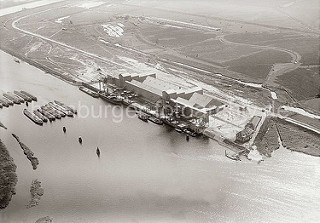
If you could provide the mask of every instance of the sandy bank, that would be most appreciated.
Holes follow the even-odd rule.
[[[6,147],[2,142],[0,139],[0,209],[3,209],[7,207],[11,199],[12,195],[16,194],[15,193],[15,187],[17,182],[16,167],[16,166]]]

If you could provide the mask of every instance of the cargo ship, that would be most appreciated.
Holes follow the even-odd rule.
[[[66,109],[63,107],[55,103],[53,103],[55,107],[56,108],[61,111],[65,113],[68,117],[73,117],[73,114],[70,110]]]
[[[35,115],[39,118],[44,122],[47,122],[48,120],[45,116],[40,113],[40,112],[36,110],[32,112],[35,114],[33,115]]]
[[[72,113],[77,114],[77,110],[65,105],[65,104],[56,100],[54,100],[55,103],[60,106],[67,110],[71,111]]]
[[[54,121],[55,120],[55,116],[52,114],[40,108],[41,109],[36,110],[38,111],[48,119],[51,121]]]
[[[80,90],[89,95],[95,98],[98,98],[99,96],[99,94],[89,89],[82,86],[78,88],[80,89]]]
[[[144,113],[139,113],[138,116],[139,119],[145,122],[148,122],[149,117],[150,116]]]
[[[23,112],[27,117],[35,123],[39,125],[43,125],[43,121],[38,117],[37,116],[26,109],[24,109]]]
[[[49,106],[47,105],[43,106],[40,108],[47,112],[51,114],[57,119],[61,119],[61,116],[54,110]]]
[[[164,124],[162,123],[164,122],[160,119],[153,116],[149,116],[151,117],[148,117],[148,121],[149,120],[154,123],[160,125]]]
[[[32,95],[27,92],[23,91],[20,91],[21,93],[29,97],[34,101],[37,101],[37,97],[36,97]]]
[[[7,99],[11,101],[16,104],[20,104],[20,100],[10,96],[9,94],[5,93],[2,95]]]
[[[14,98],[20,102],[20,103],[24,103],[25,100],[21,97],[20,97],[17,95],[13,93],[9,92],[6,93],[13,98]]]
[[[15,94],[24,99],[25,101],[30,102],[32,101],[31,97],[28,96],[18,91],[14,91],[14,95]]]
[[[66,115],[66,113],[58,109],[56,106],[54,106],[56,105],[51,102],[49,102],[48,105],[54,110],[62,117],[65,117]]]
[[[122,100],[116,96],[112,95],[110,95],[100,94],[100,96],[102,99],[107,101],[112,104],[116,105],[120,105],[122,104]]]
[[[14,103],[11,101],[3,97],[1,99],[0,97],[0,101],[5,107],[9,107],[11,104],[11,107]]]

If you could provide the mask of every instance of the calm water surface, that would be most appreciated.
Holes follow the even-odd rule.
[[[0,211],[0,223],[34,222],[39,218],[49,215],[53,217],[55,222],[63,223],[80,222],[254,222],[317,222],[320,217],[320,159],[302,154],[280,149],[272,157],[259,165],[249,161],[235,162],[224,158],[224,148],[209,140],[191,138],[189,142],[181,135],[166,127],[143,122],[136,118],[124,117],[122,122],[114,122],[119,119],[111,116],[112,109],[119,115],[123,110],[107,107],[107,118],[81,117],[67,118],[46,124],[42,127],[35,125],[21,113],[26,105],[16,105],[12,107],[0,109],[0,120],[7,126],[8,130],[0,129],[0,136],[8,148],[17,165],[18,183],[17,192],[7,209]],[[80,101],[82,105],[92,106],[96,115],[101,106],[109,105],[103,101],[92,98],[70,85],[25,63],[15,63],[10,55],[0,52],[0,91],[26,90],[39,97],[35,105],[42,105],[55,99],[77,107]],[[45,191],[39,205],[30,209],[24,207],[30,199],[30,185],[33,179],[40,180]],[[38,169],[34,171],[11,133],[17,134],[23,142],[31,148],[40,161]],[[98,145],[101,151],[101,159],[97,158],[95,150]],[[77,139],[80,134],[85,142],[80,146]],[[67,133],[63,135],[62,126],[67,126]]]

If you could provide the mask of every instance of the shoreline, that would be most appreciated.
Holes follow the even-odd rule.
[[[65,77],[64,75],[58,72],[52,68],[45,66],[33,60],[16,53],[11,50],[0,45],[0,50],[6,53],[15,58],[17,58],[22,61],[38,69],[42,70],[42,71],[51,75],[65,82],[74,86],[81,86],[81,83],[78,82],[70,78]]]
[[[8,150],[0,138],[0,209],[5,209],[9,204],[11,200],[13,195],[17,192],[15,192],[15,187],[17,183],[18,179],[17,177],[16,170],[17,166],[15,164],[13,159],[10,155]]]

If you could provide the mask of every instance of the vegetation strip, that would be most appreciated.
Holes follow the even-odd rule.
[[[16,173],[16,166],[6,147],[2,142],[0,139],[0,209],[3,209],[7,207],[12,197],[15,193],[15,187],[18,181]]]
[[[30,188],[31,198],[28,205],[27,204],[27,208],[29,208],[37,206],[39,204],[41,197],[44,193],[44,189],[41,186],[41,182],[36,179],[37,180],[33,180]]]
[[[20,145],[21,149],[25,152],[24,153],[30,161],[32,165],[34,170],[38,169],[37,168],[37,165],[39,165],[39,161],[37,157],[34,157],[34,153],[23,143],[22,143],[17,135],[13,134],[11,135],[17,140]]]

